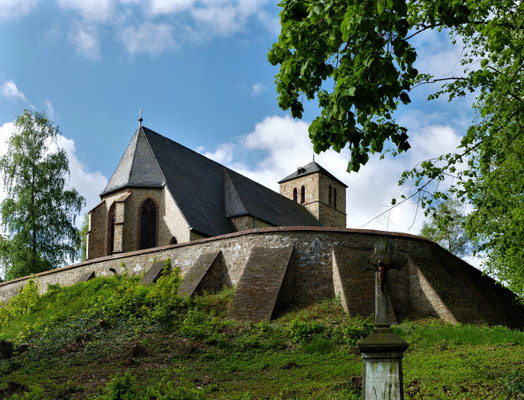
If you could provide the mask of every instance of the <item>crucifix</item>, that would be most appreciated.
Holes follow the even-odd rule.
[[[375,325],[389,325],[388,320],[388,291],[387,287],[388,277],[388,270],[393,269],[399,270],[407,263],[407,258],[403,255],[396,252],[393,242],[384,239],[380,239],[375,243],[373,256],[368,259],[363,257],[359,261],[359,265],[362,271],[371,270],[375,270]]]

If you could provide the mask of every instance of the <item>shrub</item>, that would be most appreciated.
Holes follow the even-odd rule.
[[[0,326],[6,326],[11,319],[21,315],[30,313],[35,307],[40,297],[38,283],[33,280],[29,280],[23,287],[19,293],[19,294],[10,299],[4,306],[0,307]]]
[[[292,341],[295,343],[299,343],[301,344],[309,342],[314,336],[325,332],[326,327],[320,323],[316,321],[302,321],[297,318],[290,322],[288,328],[288,332]]]
[[[126,372],[125,374],[121,375],[114,376],[108,383],[104,391],[104,395],[101,396],[100,399],[105,400],[134,400],[138,398],[138,385],[136,379],[130,372]]]
[[[347,344],[353,346],[360,340],[368,336],[372,332],[374,325],[370,316],[367,318],[355,318],[350,320],[344,324],[340,328],[342,333],[343,341]]]

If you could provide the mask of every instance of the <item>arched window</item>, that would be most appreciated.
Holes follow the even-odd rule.
[[[332,190],[333,192],[332,188],[333,189],[331,185],[329,185],[329,189],[328,204],[331,205],[332,205]]]
[[[173,236],[171,239],[169,244],[171,245],[176,244],[177,244],[177,240],[176,237]]]
[[[108,255],[113,254],[114,250],[114,246],[115,226],[116,217],[115,212],[115,205],[114,202],[110,208],[108,216],[109,225],[108,230]]]
[[[333,191],[334,192],[333,195],[333,205],[336,209],[337,205],[337,190],[335,187]]]
[[[305,203],[305,187],[303,184],[301,187],[301,195],[300,202],[301,204]]]
[[[156,236],[157,214],[156,207],[154,203],[151,199],[146,199],[142,205],[140,212],[140,249],[145,249],[157,246],[156,245]]]
[[[293,191],[293,201],[297,202],[298,198],[297,192],[297,188],[294,188]]]

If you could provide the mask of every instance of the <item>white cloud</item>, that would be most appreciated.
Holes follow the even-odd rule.
[[[461,139],[454,130],[448,126],[438,125],[422,125],[412,131],[411,148],[408,153],[401,157],[379,160],[379,156],[372,156],[367,164],[357,173],[348,174],[346,170],[349,154],[347,150],[337,153],[332,150],[316,156],[316,161],[348,185],[347,196],[348,227],[359,228],[389,207],[392,198],[411,193],[414,189],[409,186],[399,187],[397,183],[401,173],[423,159],[436,156],[454,149]],[[296,121],[288,117],[271,116],[256,124],[254,131],[240,138],[237,142],[222,144],[213,152],[203,153],[260,183],[276,191],[279,190],[278,181],[312,160],[312,145],[308,136],[308,124],[302,121]],[[408,202],[394,209],[387,215],[367,224],[364,228],[415,233],[420,231],[424,218],[422,210],[417,210],[416,202]],[[255,164],[249,161],[262,154]]]
[[[234,144],[226,143],[218,146],[215,152],[204,152],[204,147],[199,147],[197,150],[207,157],[217,162],[223,164],[230,163],[233,161],[233,157],[235,148]]]
[[[29,13],[37,6],[38,0],[0,0],[0,22],[8,22],[23,16]]]
[[[173,48],[177,45],[173,37],[173,29],[170,25],[164,24],[155,24],[148,22],[141,25],[137,28],[129,27],[123,29],[122,34],[122,40],[127,51],[132,55],[139,53],[148,53],[154,56]]]
[[[148,8],[149,12],[154,15],[163,14],[174,14],[178,12],[186,10],[190,8],[195,4],[195,0],[151,0],[150,5]]]
[[[107,178],[99,171],[90,171],[88,167],[77,158],[75,143],[73,140],[60,135],[58,138],[58,146],[64,149],[68,156],[69,161],[70,175],[68,183],[71,187],[75,188],[80,194],[86,198],[86,205],[82,211],[82,213],[86,213],[97,205],[100,201],[99,195],[107,184]]]
[[[51,102],[47,99],[45,101],[46,112],[48,119],[52,120],[53,122],[55,119],[55,111],[53,106]]]
[[[251,88],[251,92],[252,96],[257,96],[264,92],[267,88],[263,83],[259,82],[254,84],[253,84]]]
[[[69,38],[76,48],[76,52],[84,57],[93,61],[100,59],[100,53],[98,37],[97,31],[95,26],[91,25],[87,26],[79,23],[75,23],[72,28],[69,35]]]
[[[113,13],[113,0],[58,0],[59,6],[65,9],[69,9],[78,12],[83,18],[87,20],[98,21],[104,21],[108,19]]]
[[[2,84],[1,88],[3,96],[7,98],[9,100],[15,102],[18,100],[22,100],[22,101],[27,103],[30,104],[30,103],[24,94],[24,93],[19,90],[13,80],[7,80]]]

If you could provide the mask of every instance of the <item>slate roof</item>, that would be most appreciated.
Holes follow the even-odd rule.
[[[341,181],[320,165],[313,161],[303,167],[299,167],[296,171],[278,182],[278,183],[282,183],[296,178],[301,177],[318,172],[321,172],[342,185],[347,188],[347,185]]]
[[[276,226],[316,226],[321,225],[310,212],[299,204],[216,162],[145,127],[140,127],[135,133],[116,169],[101,195],[103,196],[127,187],[144,187],[161,188],[166,186],[192,229],[207,236],[214,236],[236,231],[229,218],[239,216],[249,215]]]

